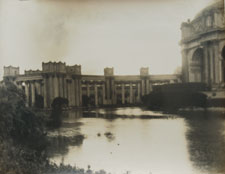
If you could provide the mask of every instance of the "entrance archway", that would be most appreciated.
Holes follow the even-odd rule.
[[[192,81],[195,82],[203,82],[203,49],[201,48],[199,48],[193,53],[191,67],[191,71],[193,75]]]

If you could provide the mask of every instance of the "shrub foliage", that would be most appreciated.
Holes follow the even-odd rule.
[[[0,157],[0,173],[24,173],[22,174],[31,173],[38,173],[42,167],[38,166],[43,164],[41,161],[45,160],[44,154],[45,148],[47,144],[46,136],[44,131],[43,120],[41,114],[36,113],[30,109],[25,106],[25,96],[22,90],[18,89],[13,83],[5,81],[0,88]],[[38,168],[38,170],[33,170]]]
[[[142,97],[142,99],[143,103],[151,109],[156,110],[175,110],[179,108],[192,107],[206,107],[207,103],[207,96],[204,94],[200,92],[192,90],[181,90],[175,91],[169,90],[171,91],[162,90],[158,90],[160,91],[154,91],[152,92],[148,95]]]

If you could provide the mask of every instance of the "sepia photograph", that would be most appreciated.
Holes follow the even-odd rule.
[[[225,174],[225,0],[0,0],[0,174]]]

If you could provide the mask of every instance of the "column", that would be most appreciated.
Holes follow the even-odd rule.
[[[102,88],[102,98],[103,102],[102,100],[104,106],[106,104],[105,101],[105,83],[103,81]]]
[[[224,82],[223,79],[223,59],[221,55],[219,55],[219,63],[218,61],[219,67],[218,65],[219,73],[219,83],[223,83]]]
[[[42,81],[40,81],[40,83],[41,95],[42,96],[44,97],[44,80]]]
[[[211,81],[210,79],[211,83],[214,83],[214,65],[213,67],[214,63],[214,62],[213,58],[214,59],[213,55],[213,51],[212,44],[209,48],[210,57],[209,55],[210,59],[210,75]]]
[[[95,106],[98,106],[98,88],[97,84],[94,84],[94,88],[95,96]]]
[[[35,85],[36,91],[38,95],[41,95],[41,86],[40,81],[35,81]]]
[[[217,70],[216,63],[216,57],[214,45],[212,45],[212,51],[213,57],[212,55],[213,59],[213,79],[215,85],[216,82],[216,68]]]
[[[59,87],[58,78],[56,74],[54,77],[54,94],[53,101],[54,99],[55,98],[59,96]]]
[[[88,82],[87,85],[87,96],[90,97],[90,86]]]
[[[110,99],[110,86],[108,78],[106,81],[106,87],[107,101],[107,105]]]
[[[25,88],[26,102],[26,106],[29,107],[29,97],[30,99],[29,92],[29,83],[27,82],[25,82]]]
[[[78,101],[79,103],[78,98],[78,80],[76,79],[74,79],[74,95],[75,99],[74,102],[75,106],[78,106]]]
[[[59,95],[60,97],[64,97],[63,88],[63,78],[60,74],[59,79]]]
[[[146,94],[149,94],[149,80],[147,78],[146,83]]]
[[[67,89],[69,89],[69,93],[68,94],[70,98],[71,102],[71,106],[73,106],[73,99],[75,94],[74,89],[74,84],[73,79],[71,79],[69,84],[69,88]]]
[[[68,90],[67,85],[67,81],[65,75],[63,78],[63,87],[64,85],[63,90],[64,94],[64,98],[68,99],[68,95],[67,88]]]
[[[208,63],[207,61],[208,65],[208,84],[211,85],[211,70],[210,61],[211,63],[210,58],[210,52],[208,47],[207,50],[207,59]]]
[[[73,99],[74,95],[73,84],[73,79],[71,79],[67,85],[68,89],[67,87],[68,93],[69,106],[73,106]]]
[[[207,47],[205,44],[204,49],[204,68],[205,66],[204,71],[205,69],[204,73],[205,81],[208,85],[209,79],[209,75],[208,77],[209,72],[208,59],[208,54]]]
[[[114,104],[117,104],[117,84],[115,82],[114,87]]]
[[[146,81],[142,80],[141,81],[142,85],[141,83],[142,87],[142,96],[146,95],[145,94],[145,82]]]
[[[49,100],[48,95],[49,97],[48,92],[48,88],[49,90],[48,85],[48,81],[46,75],[44,78],[44,85],[43,83],[44,87],[43,95],[44,101],[44,108],[50,107],[49,106]]]
[[[153,88],[152,90],[152,84],[149,79],[149,93],[152,92]]]
[[[140,91],[141,87],[141,84],[139,82],[137,85],[137,92],[138,90],[137,95],[137,101],[140,102],[141,90]]]
[[[74,79],[74,85],[75,99],[75,106],[79,106],[79,93],[78,95],[79,91],[78,84],[78,80],[76,79]]]
[[[114,80],[111,80],[111,93],[112,97],[111,100],[111,104],[115,104],[115,84]]]
[[[48,85],[49,97],[49,105],[51,108],[52,101],[53,103],[54,95],[54,88],[53,77],[51,74],[49,77],[48,83],[49,81]]]
[[[215,70],[215,82],[218,84],[220,80],[220,72],[219,57],[219,49],[218,44],[216,41],[214,44],[214,54],[215,58],[214,56],[215,60],[215,68],[214,66]]]
[[[182,50],[182,72],[183,76],[184,76],[182,80],[184,81],[182,82],[189,82],[189,65],[187,53],[188,53],[187,50]]]
[[[78,80],[79,92],[79,106],[82,106],[82,86],[81,79]]]
[[[122,83],[122,104],[125,104],[125,85],[126,84]]]
[[[75,80],[72,76],[70,89],[71,101],[71,105],[74,107],[76,103],[76,90],[75,92],[76,88]]]
[[[33,107],[35,104],[35,86],[34,82],[35,84],[34,80],[32,83],[31,81],[31,106]]]
[[[72,106],[76,106],[76,80],[72,78],[71,88],[71,92],[72,98],[71,97],[72,101]]]
[[[133,102],[133,86],[131,82],[130,85],[129,98],[130,104],[134,103]]]

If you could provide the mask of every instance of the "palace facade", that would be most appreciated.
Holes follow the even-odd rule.
[[[224,87],[225,79],[225,25],[224,6],[224,2],[225,1],[221,0],[207,7],[198,13],[192,21],[183,22],[181,26],[182,38],[180,44],[182,48],[182,73],[184,82],[203,82],[209,85],[209,86],[217,88]]]
[[[104,75],[82,75],[80,65],[68,66],[64,63],[60,62],[49,62],[47,63],[42,63],[42,70],[37,70],[35,71],[31,70],[27,71],[23,74],[19,74],[19,67],[11,67],[13,66],[4,67],[4,79],[10,79],[20,88],[24,90],[27,100],[27,106],[34,106],[37,99],[39,97],[43,98],[44,106],[46,108],[50,108],[52,103],[55,98],[60,97],[67,99],[70,107],[79,107],[86,106],[87,102],[95,106],[108,105],[114,105],[137,104],[141,102],[141,96],[148,94],[152,91],[152,87],[154,84],[175,83],[182,81],[180,75],[149,75],[149,68],[140,68],[140,75],[114,75],[114,68],[104,68]]]

